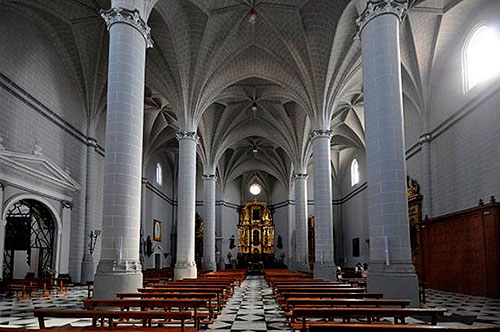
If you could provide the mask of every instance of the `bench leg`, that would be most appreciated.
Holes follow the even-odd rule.
[[[45,317],[38,317],[39,325],[39,329],[45,329],[44,318]]]

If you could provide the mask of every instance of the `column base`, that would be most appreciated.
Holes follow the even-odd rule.
[[[335,264],[331,263],[324,263],[322,264],[318,262],[315,262],[314,267],[313,274],[314,278],[319,278],[327,280],[335,281],[337,280],[336,275],[335,268]]]
[[[81,283],[84,284],[89,281],[94,281],[95,269],[93,257],[90,255],[85,255],[82,261],[81,268]]]
[[[310,267],[308,263],[300,262],[295,262],[294,267],[295,270],[300,271],[310,271]]]
[[[419,290],[418,285],[418,278],[415,272],[415,269],[412,263],[386,265],[381,263],[371,263],[369,266],[367,278],[367,285],[369,292],[379,293],[383,293],[384,298],[393,299],[409,299],[411,302],[410,306],[415,307],[419,307],[419,298],[418,294]]]
[[[215,271],[217,270],[215,261],[211,261],[213,262],[203,262],[202,265],[202,270],[207,271]]]
[[[174,270],[174,280],[178,280],[186,278],[197,278],[197,269],[196,265],[191,266],[181,265],[176,264],[176,266]]]
[[[143,283],[142,267],[139,261],[123,261],[119,263],[113,260],[101,260],[97,268],[97,271],[95,276],[94,295],[94,299],[115,299],[118,292],[137,292],[137,289],[142,287]]]

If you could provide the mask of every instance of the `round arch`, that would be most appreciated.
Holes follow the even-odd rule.
[[[48,200],[42,196],[30,193],[20,193],[14,195],[8,199],[6,201],[1,212],[0,229],[0,277],[3,277],[4,254],[5,246],[5,237],[6,235],[5,230],[7,222],[7,214],[14,206],[17,203],[24,200],[32,200],[40,203],[49,211],[55,223],[54,256],[53,267],[57,275],[59,271],[62,236],[63,225],[60,214],[54,205]]]

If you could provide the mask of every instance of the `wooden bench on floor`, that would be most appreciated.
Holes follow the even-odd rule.
[[[150,309],[159,308],[171,311],[175,309],[179,311],[193,311],[193,318],[196,323],[196,327],[200,328],[200,325],[207,325],[212,323],[214,317],[212,309],[208,305],[206,299],[196,299],[145,299],[121,300],[117,299],[109,300],[88,300],[84,301],[84,307],[89,310],[97,310],[100,308],[119,308],[122,310],[129,310],[132,308],[139,308],[143,311]],[[203,313],[199,310],[203,308],[209,309]]]
[[[381,318],[385,318],[389,317],[394,319],[395,324],[399,323],[404,324],[407,317],[412,316],[431,316],[431,325],[437,325],[438,317],[443,315],[446,309],[432,308],[384,308],[364,307],[324,308],[296,307],[293,311],[291,325],[293,331],[298,330],[303,332],[308,331],[309,326],[323,324],[323,322],[310,321],[311,318],[315,319],[319,318],[323,319],[332,320],[335,318],[342,318],[345,322],[349,323],[351,318],[363,318],[367,320],[367,325]]]
[[[386,331],[397,332],[421,332],[427,330],[435,332],[443,331],[443,332],[466,331],[474,330],[489,331],[500,331],[500,325],[434,325],[420,324],[416,325],[412,324],[411,325],[393,324],[354,324],[332,323],[327,323],[329,322],[316,325],[311,325],[309,329],[310,332],[328,332],[332,331],[339,332],[382,332]]]
[[[169,324],[178,323],[179,327],[175,328],[169,328],[168,331],[192,332],[196,332],[196,327],[186,327],[185,322],[193,318],[193,314],[190,312],[142,311],[90,310],[46,309],[34,309],[34,316],[38,318],[40,329],[45,329],[45,318],[49,317],[58,318],[77,318],[81,319],[88,318],[92,319],[93,323],[92,327],[97,328],[97,321],[101,321],[101,328],[107,319],[109,329],[114,329],[120,324],[131,324],[131,319],[138,320],[142,322],[143,327],[152,327],[154,319],[162,321],[159,322],[155,321],[154,324]],[[85,332],[90,329],[84,328]]]

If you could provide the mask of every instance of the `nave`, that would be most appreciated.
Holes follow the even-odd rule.
[[[218,331],[222,332],[237,331],[292,331],[287,321],[286,309],[280,307],[272,288],[262,275],[249,275],[240,285],[235,287],[233,293],[213,323],[200,326],[200,331]],[[40,309],[51,309],[79,310],[84,309],[83,303],[88,297],[87,287],[79,286],[72,286],[67,294],[59,294],[56,288],[49,297],[43,297],[39,294],[34,294],[32,298],[25,300],[21,300],[11,295],[3,294],[0,300],[0,329],[7,328],[13,331],[25,329],[39,329],[38,319],[34,315],[33,311]],[[459,326],[466,327],[471,325],[500,324],[500,300],[496,299],[440,291],[429,289],[426,292],[426,301],[420,308],[442,308],[447,310],[443,316],[439,317],[438,326]],[[45,326],[57,330],[61,328],[75,328],[90,327],[93,319],[45,317]],[[410,325],[429,326],[429,320],[422,317],[408,317],[405,322]],[[366,325],[366,318],[352,319],[353,323],[360,322]],[[141,324],[134,331],[142,331]],[[389,322],[393,319],[386,319],[381,322]],[[152,331],[162,330],[153,327]],[[309,279],[310,286],[313,279]],[[311,293],[310,300],[314,297]],[[186,326],[193,326],[188,323]],[[340,319],[335,320],[340,323]]]

